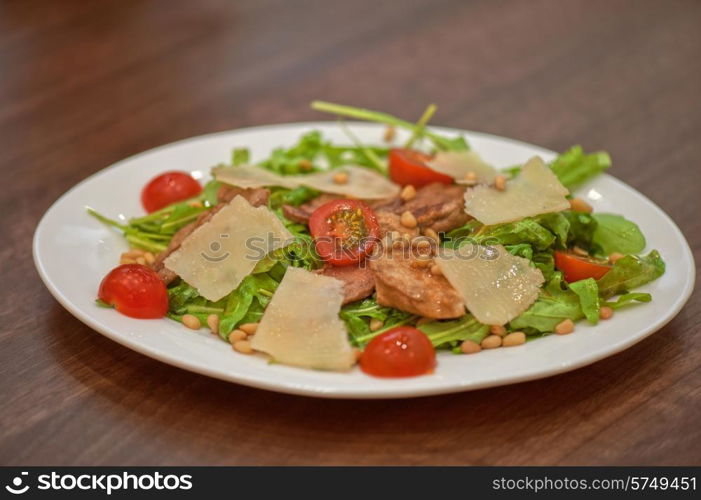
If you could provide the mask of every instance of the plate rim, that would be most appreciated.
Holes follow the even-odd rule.
[[[326,127],[336,125],[336,121],[309,121],[305,122],[291,122],[252,126],[203,134],[185,138],[144,150],[119,160],[89,175],[64,192],[46,209],[35,228],[32,240],[32,254],[35,267],[42,281],[53,297],[74,317],[98,333],[138,353],[172,366],[217,379],[260,389],[283,393],[314,397],[341,399],[391,399],[420,397],[470,391],[491,387],[514,384],[549,377],[578,369],[619,353],[646,338],[666,325],[678,315],[693,293],[696,276],[696,268],[693,253],[683,233],[671,217],[653,201],[644,194],[608,173],[601,174],[619,188],[644,199],[668,224],[682,244],[684,263],[690,267],[683,288],[670,309],[636,334],[615,344],[608,344],[571,363],[561,363],[546,370],[524,375],[516,374],[497,379],[460,384],[453,381],[449,384],[421,387],[396,387],[389,393],[382,391],[355,390],[344,388],[333,390],[287,382],[275,382],[260,379],[245,373],[233,374],[221,372],[199,363],[170,356],[163,350],[147,347],[137,341],[106,328],[67,299],[50,277],[41,258],[40,245],[42,231],[50,213],[60,203],[83,185],[98,177],[142,156],[187,143],[235,133],[263,131],[273,133],[278,129]],[[532,143],[488,133],[450,127],[432,126],[432,130],[444,133],[454,133],[511,143],[518,146],[536,149],[548,154],[558,154],[553,151]],[[381,129],[383,124],[354,121],[347,121],[347,125]]]

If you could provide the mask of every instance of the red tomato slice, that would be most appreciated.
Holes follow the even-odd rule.
[[[185,200],[196,196],[202,192],[202,188],[198,182],[185,172],[174,171],[161,174],[152,179],[143,189],[141,195],[142,204],[147,212],[151,213],[173,203]]]
[[[143,265],[135,264],[125,264],[119,266],[108,273],[100,284],[98,296],[100,300],[115,307],[117,311],[127,316],[144,319],[159,318],[164,317],[168,310],[168,295],[166,287],[154,270]]]
[[[558,251],[554,252],[555,267],[563,273],[565,281],[569,283],[589,278],[600,279],[610,270],[612,266],[596,260],[566,252]]]
[[[412,185],[417,188],[436,182],[446,184],[452,184],[454,181],[452,177],[437,172],[426,166],[426,162],[432,157],[420,151],[408,149],[391,149],[389,155],[389,175],[392,181],[401,185]]]
[[[423,375],[432,372],[436,364],[435,350],[429,338],[421,331],[412,327],[397,327],[375,337],[366,347],[360,359],[360,367],[367,374],[379,377],[407,377]]]
[[[315,247],[320,257],[330,264],[337,266],[345,266],[358,263],[371,253],[379,238],[379,225],[372,209],[364,203],[358,200],[338,199],[329,202],[317,208],[312,214],[309,221],[310,232],[315,241]]]

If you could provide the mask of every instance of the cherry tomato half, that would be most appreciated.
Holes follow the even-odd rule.
[[[453,178],[435,171],[426,166],[426,162],[431,159],[431,156],[420,151],[408,149],[391,149],[389,155],[389,177],[396,183],[402,185],[406,185],[410,184],[417,188],[422,187],[428,184],[435,182],[446,184],[453,184]]]
[[[168,310],[168,295],[166,287],[154,270],[143,265],[137,264],[125,264],[119,266],[108,273],[100,284],[98,296],[100,300],[115,307],[117,311],[127,316],[144,319],[159,318],[164,317]]]
[[[315,247],[320,257],[330,264],[337,266],[345,266],[358,263],[371,253],[379,238],[379,225],[372,209],[364,203],[358,200],[338,199],[329,202],[317,208],[312,214],[309,221],[310,232],[315,241]]]
[[[143,189],[141,195],[142,204],[146,211],[151,213],[173,203],[185,200],[193,197],[202,192],[202,188],[200,184],[186,172],[174,171],[161,174],[153,178]]]
[[[394,328],[374,338],[366,347],[360,359],[360,367],[367,374],[379,377],[407,377],[423,375],[432,372],[436,364],[435,350],[429,338],[422,332],[416,328],[403,326]]]
[[[605,275],[611,269],[610,265],[604,262],[562,251],[554,251],[555,268],[563,272],[565,281],[569,283],[589,278],[599,279]]]

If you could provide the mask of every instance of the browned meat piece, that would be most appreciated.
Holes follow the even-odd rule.
[[[345,304],[366,298],[373,293],[375,287],[374,274],[366,265],[361,267],[353,266],[341,266],[343,267],[329,266],[317,271],[320,274],[332,277],[341,280],[344,284],[344,299],[343,304]]]
[[[422,262],[410,255],[395,251],[390,254],[385,253],[378,258],[370,261],[370,268],[373,272],[377,294],[377,300],[380,305],[393,307],[428,318],[441,319],[457,318],[465,314],[465,307],[462,299],[458,293],[442,275],[435,275],[430,272],[430,267],[424,266]]]
[[[419,228],[408,228],[402,225],[400,221],[400,216],[392,212],[379,211],[375,213],[380,229],[380,237],[384,236],[388,233],[397,232],[401,235],[407,235],[410,239],[419,236]]]
[[[192,233],[196,228],[210,220],[210,218],[222,208],[237,195],[242,195],[251,205],[256,206],[266,205],[270,194],[270,190],[263,188],[257,188],[245,189],[224,185],[218,190],[217,197],[220,203],[208,211],[201,213],[195,221],[183,227],[174,234],[166,250],[157,255],[153,265],[153,268],[166,285],[170,284],[177,276],[177,275],[165,267],[163,262],[170,254],[179,248],[184,239]]]
[[[285,217],[292,221],[304,224],[308,224],[311,214],[320,206],[332,200],[342,198],[337,195],[325,193],[322,193],[321,195],[297,207],[290,205],[283,205],[282,210]]]
[[[217,192],[217,198],[220,203],[227,203],[232,200],[236,196],[240,194],[254,207],[267,205],[270,194],[270,190],[266,188],[242,188],[226,185],[222,185]]]
[[[446,232],[463,225],[471,218],[464,212],[464,196],[465,188],[458,185],[448,185],[437,183],[432,183],[417,190],[415,198],[403,203],[398,197],[399,203],[385,200],[383,204],[379,204],[375,208],[376,213],[387,211],[397,214],[409,211],[416,217],[420,229],[430,228],[437,232]]]
[[[383,212],[393,212],[397,210],[402,206],[403,202],[399,196],[394,196],[396,197],[386,199],[378,200],[370,200],[366,202],[376,213]]]

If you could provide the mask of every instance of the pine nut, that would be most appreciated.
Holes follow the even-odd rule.
[[[199,201],[199,200],[195,200],[188,203],[189,206],[195,208],[202,208],[203,206],[202,202]]]
[[[502,338],[497,335],[489,335],[483,339],[481,343],[481,347],[485,349],[491,349],[500,347],[502,344]]]
[[[593,207],[587,202],[581,198],[573,198],[569,200],[571,210],[576,212],[585,213],[590,213],[593,211]]]
[[[136,259],[136,263],[142,265],[146,265],[146,261],[144,257],[139,257]]]
[[[253,353],[253,349],[250,342],[247,340],[239,340],[233,344],[233,349],[240,353],[245,354],[251,354]]]
[[[132,249],[122,254],[121,257],[125,258],[134,259],[143,256],[144,252],[143,250],[137,249]]]
[[[144,254],[144,258],[147,264],[151,265],[152,264],[155,262],[155,257],[153,253],[149,252],[145,252]]]
[[[577,255],[586,257],[589,255],[588,252],[580,247],[576,246],[575,245],[572,249],[572,252]]]
[[[494,179],[494,187],[498,190],[503,192],[506,188],[506,178],[502,175],[496,175]]]
[[[338,172],[334,174],[333,178],[333,182],[337,184],[347,184],[349,177],[347,173],[345,172]]]
[[[610,255],[609,255],[608,259],[611,264],[613,264],[617,261],[624,257],[625,257],[625,255],[621,253],[615,252]]]
[[[430,268],[430,273],[433,275],[439,276],[442,275],[442,272],[440,268],[437,264],[433,264]]]
[[[416,190],[413,185],[406,185],[402,190],[400,196],[400,198],[404,201],[408,201],[412,199],[416,196]]]
[[[600,308],[600,310],[599,315],[600,319],[605,320],[609,319],[613,316],[614,312],[613,308],[606,306],[604,306]]]
[[[400,222],[404,227],[409,228],[415,228],[418,223],[416,219],[410,211],[406,211],[401,214],[400,218]]]
[[[378,319],[374,318],[371,318],[369,326],[371,331],[373,331],[373,332],[378,330],[384,326],[384,322]]]
[[[238,326],[238,329],[242,330],[244,332],[248,335],[252,335],[256,333],[259,323],[255,322],[257,323],[249,323],[243,324]]]
[[[232,345],[237,342],[246,339],[247,335],[244,331],[238,329],[234,329],[230,334],[228,339],[229,341]]]
[[[503,339],[502,345],[505,347],[523,345],[526,341],[526,337],[524,332],[519,331],[513,332],[506,335]]]
[[[389,126],[385,129],[383,137],[384,141],[389,143],[393,141],[396,135],[396,130],[394,126]]]
[[[212,332],[213,333],[218,334],[219,332],[219,323],[220,319],[218,315],[214,314],[209,314],[206,321],[208,326]]]
[[[308,171],[312,170],[313,167],[312,162],[306,159],[301,159],[298,163],[299,168],[304,171]]]
[[[465,175],[465,176],[464,180],[466,184],[471,185],[475,185],[477,182],[477,177],[476,173],[472,171],[468,171]]]
[[[461,343],[460,347],[461,351],[465,354],[472,354],[480,352],[482,350],[481,346],[477,343],[471,340],[466,340]]]
[[[438,243],[440,242],[440,237],[436,231],[431,228],[427,228],[423,230],[423,235],[427,237],[432,239]]]
[[[201,321],[195,316],[190,314],[186,314],[182,316],[182,322],[186,327],[194,330],[198,330],[201,326]]]
[[[506,333],[506,329],[504,326],[500,325],[491,325],[490,328],[490,333],[494,335],[502,336],[503,337]]]
[[[574,330],[574,323],[571,319],[567,319],[556,325],[555,329],[555,333],[559,335],[571,334]]]
[[[129,258],[125,258],[123,256],[120,260],[120,265],[130,264],[134,264],[135,262],[135,260]]]

